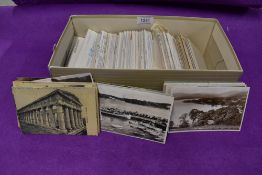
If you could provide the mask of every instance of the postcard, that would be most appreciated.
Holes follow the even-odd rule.
[[[172,108],[173,104],[173,97],[164,94],[151,91],[141,90],[137,88],[122,87],[118,86],[103,84],[98,84],[101,118],[101,124],[102,130],[106,131],[139,138],[153,141],[163,143],[165,143],[168,130],[169,122]]]
[[[91,73],[82,73],[78,74],[68,75],[65,76],[53,77],[51,80],[55,82],[89,82],[93,83],[93,81],[94,83],[93,78]]]
[[[98,116],[97,105],[97,100],[98,96],[97,91],[97,87],[92,83],[80,83],[80,86],[76,86],[76,82],[70,87],[70,83],[64,84],[53,82],[28,82],[24,81],[23,83],[14,81],[13,92],[15,100],[19,125],[23,133],[40,134],[55,134],[78,135],[98,135],[100,129],[98,127],[97,120]]]
[[[179,86],[171,89],[171,94],[174,98],[174,102],[173,109],[170,121],[170,132],[193,131],[214,131],[221,130],[240,131],[242,123],[247,100],[249,91],[249,87],[207,87],[183,87]]]

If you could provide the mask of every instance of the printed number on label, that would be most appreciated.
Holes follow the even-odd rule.
[[[151,16],[141,16],[137,17],[137,24],[153,24],[153,17]]]

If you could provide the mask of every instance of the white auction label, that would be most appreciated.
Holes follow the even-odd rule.
[[[138,16],[137,19],[137,24],[153,24],[154,22],[154,17],[152,16]]]

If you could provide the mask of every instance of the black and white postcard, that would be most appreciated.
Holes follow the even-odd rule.
[[[137,88],[130,88],[111,85],[102,84],[98,84],[99,96],[100,101],[101,123],[102,130],[112,132],[157,142],[165,143],[168,130],[169,122],[172,108],[173,104],[173,97],[163,94],[151,91],[141,90]]]
[[[171,117],[170,126],[170,132],[193,131],[206,131],[223,130],[238,131],[241,129],[244,113],[249,91],[249,87],[187,87],[178,86],[171,89],[171,94],[174,98],[174,102],[173,109]]]
[[[19,125],[23,133],[38,134],[55,134],[78,135],[97,135],[99,131],[97,121],[98,116],[97,107],[97,87],[91,83],[86,85],[79,83],[82,86],[74,86],[70,87],[70,84],[66,85],[58,83],[53,83],[37,82],[39,83],[24,81],[15,81],[13,87],[13,92],[16,104],[17,114]]]

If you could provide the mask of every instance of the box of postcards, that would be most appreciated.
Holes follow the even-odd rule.
[[[216,19],[166,16],[137,16],[115,15],[87,15],[82,16],[71,16],[58,42],[55,46],[49,65],[50,72],[52,77],[90,72],[93,76],[96,82],[110,83],[122,85],[140,87],[158,90],[162,89],[164,81],[225,82],[237,82],[243,71],[236,55],[227,37],[220,24]]]

